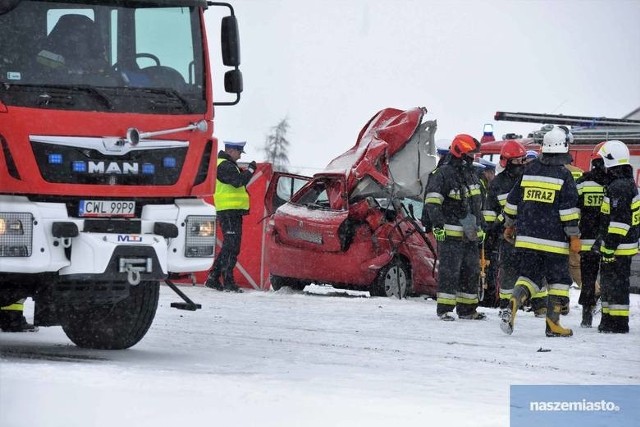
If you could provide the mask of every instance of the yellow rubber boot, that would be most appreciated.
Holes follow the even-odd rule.
[[[569,337],[573,335],[572,329],[562,327],[559,322],[560,317],[563,305],[559,302],[553,302],[553,304],[548,307],[546,321],[546,337]]]
[[[515,286],[512,296],[509,302],[509,307],[502,311],[500,328],[503,332],[509,335],[513,333],[516,315],[519,309],[530,297],[529,292],[524,286]]]

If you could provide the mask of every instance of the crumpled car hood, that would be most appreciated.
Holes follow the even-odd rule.
[[[324,171],[315,176],[327,173],[342,173],[346,176],[347,189],[350,197],[414,197],[421,196],[425,187],[429,173],[435,168],[437,161],[434,137],[437,126],[436,120],[421,122],[427,111],[423,106],[407,110],[389,108],[383,109],[373,116],[360,132],[355,145],[350,149],[330,162]]]

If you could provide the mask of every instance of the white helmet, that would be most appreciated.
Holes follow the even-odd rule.
[[[630,153],[628,147],[622,141],[616,140],[611,140],[605,142],[600,148],[599,153],[603,160],[606,168],[609,168],[626,164],[630,164]]]
[[[542,153],[568,153],[569,148],[569,144],[573,142],[573,136],[567,127],[563,126],[553,126],[549,131],[544,134],[541,150]]]

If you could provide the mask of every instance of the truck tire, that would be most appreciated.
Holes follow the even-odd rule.
[[[283,287],[289,287],[295,290],[303,290],[307,284],[307,283],[300,281],[296,279],[285,277],[280,276],[270,275],[270,280],[271,286],[274,291],[277,291]]]
[[[140,282],[137,286],[130,286],[130,296],[114,304],[88,306],[81,308],[73,307],[61,321],[62,327],[68,338],[79,347],[95,349],[117,350],[129,348],[139,342],[144,336],[153,322],[158,304],[159,296],[159,281]]]
[[[401,298],[405,298],[410,290],[411,284],[410,272],[405,262],[395,257],[391,262],[382,268],[372,285],[370,291],[371,296],[377,296]]]

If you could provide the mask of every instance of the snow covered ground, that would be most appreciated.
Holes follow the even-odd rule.
[[[179,297],[163,285],[159,310],[148,334],[138,345],[126,351],[90,351],[73,346],[59,327],[41,328],[38,333],[20,334],[0,333],[0,427],[78,426],[361,426],[509,426],[509,385],[514,384],[640,384],[640,295],[632,295],[630,335],[600,335],[596,329],[581,329],[577,290],[571,290],[572,311],[561,323],[575,329],[572,339],[544,337],[544,320],[520,311],[513,336],[506,336],[500,331],[497,310],[489,309],[486,321],[441,322],[435,317],[435,301],[416,298],[401,300],[295,293],[285,288],[278,292],[249,291],[242,294],[223,293],[200,287],[181,288],[204,308],[192,313],[169,308]]]

